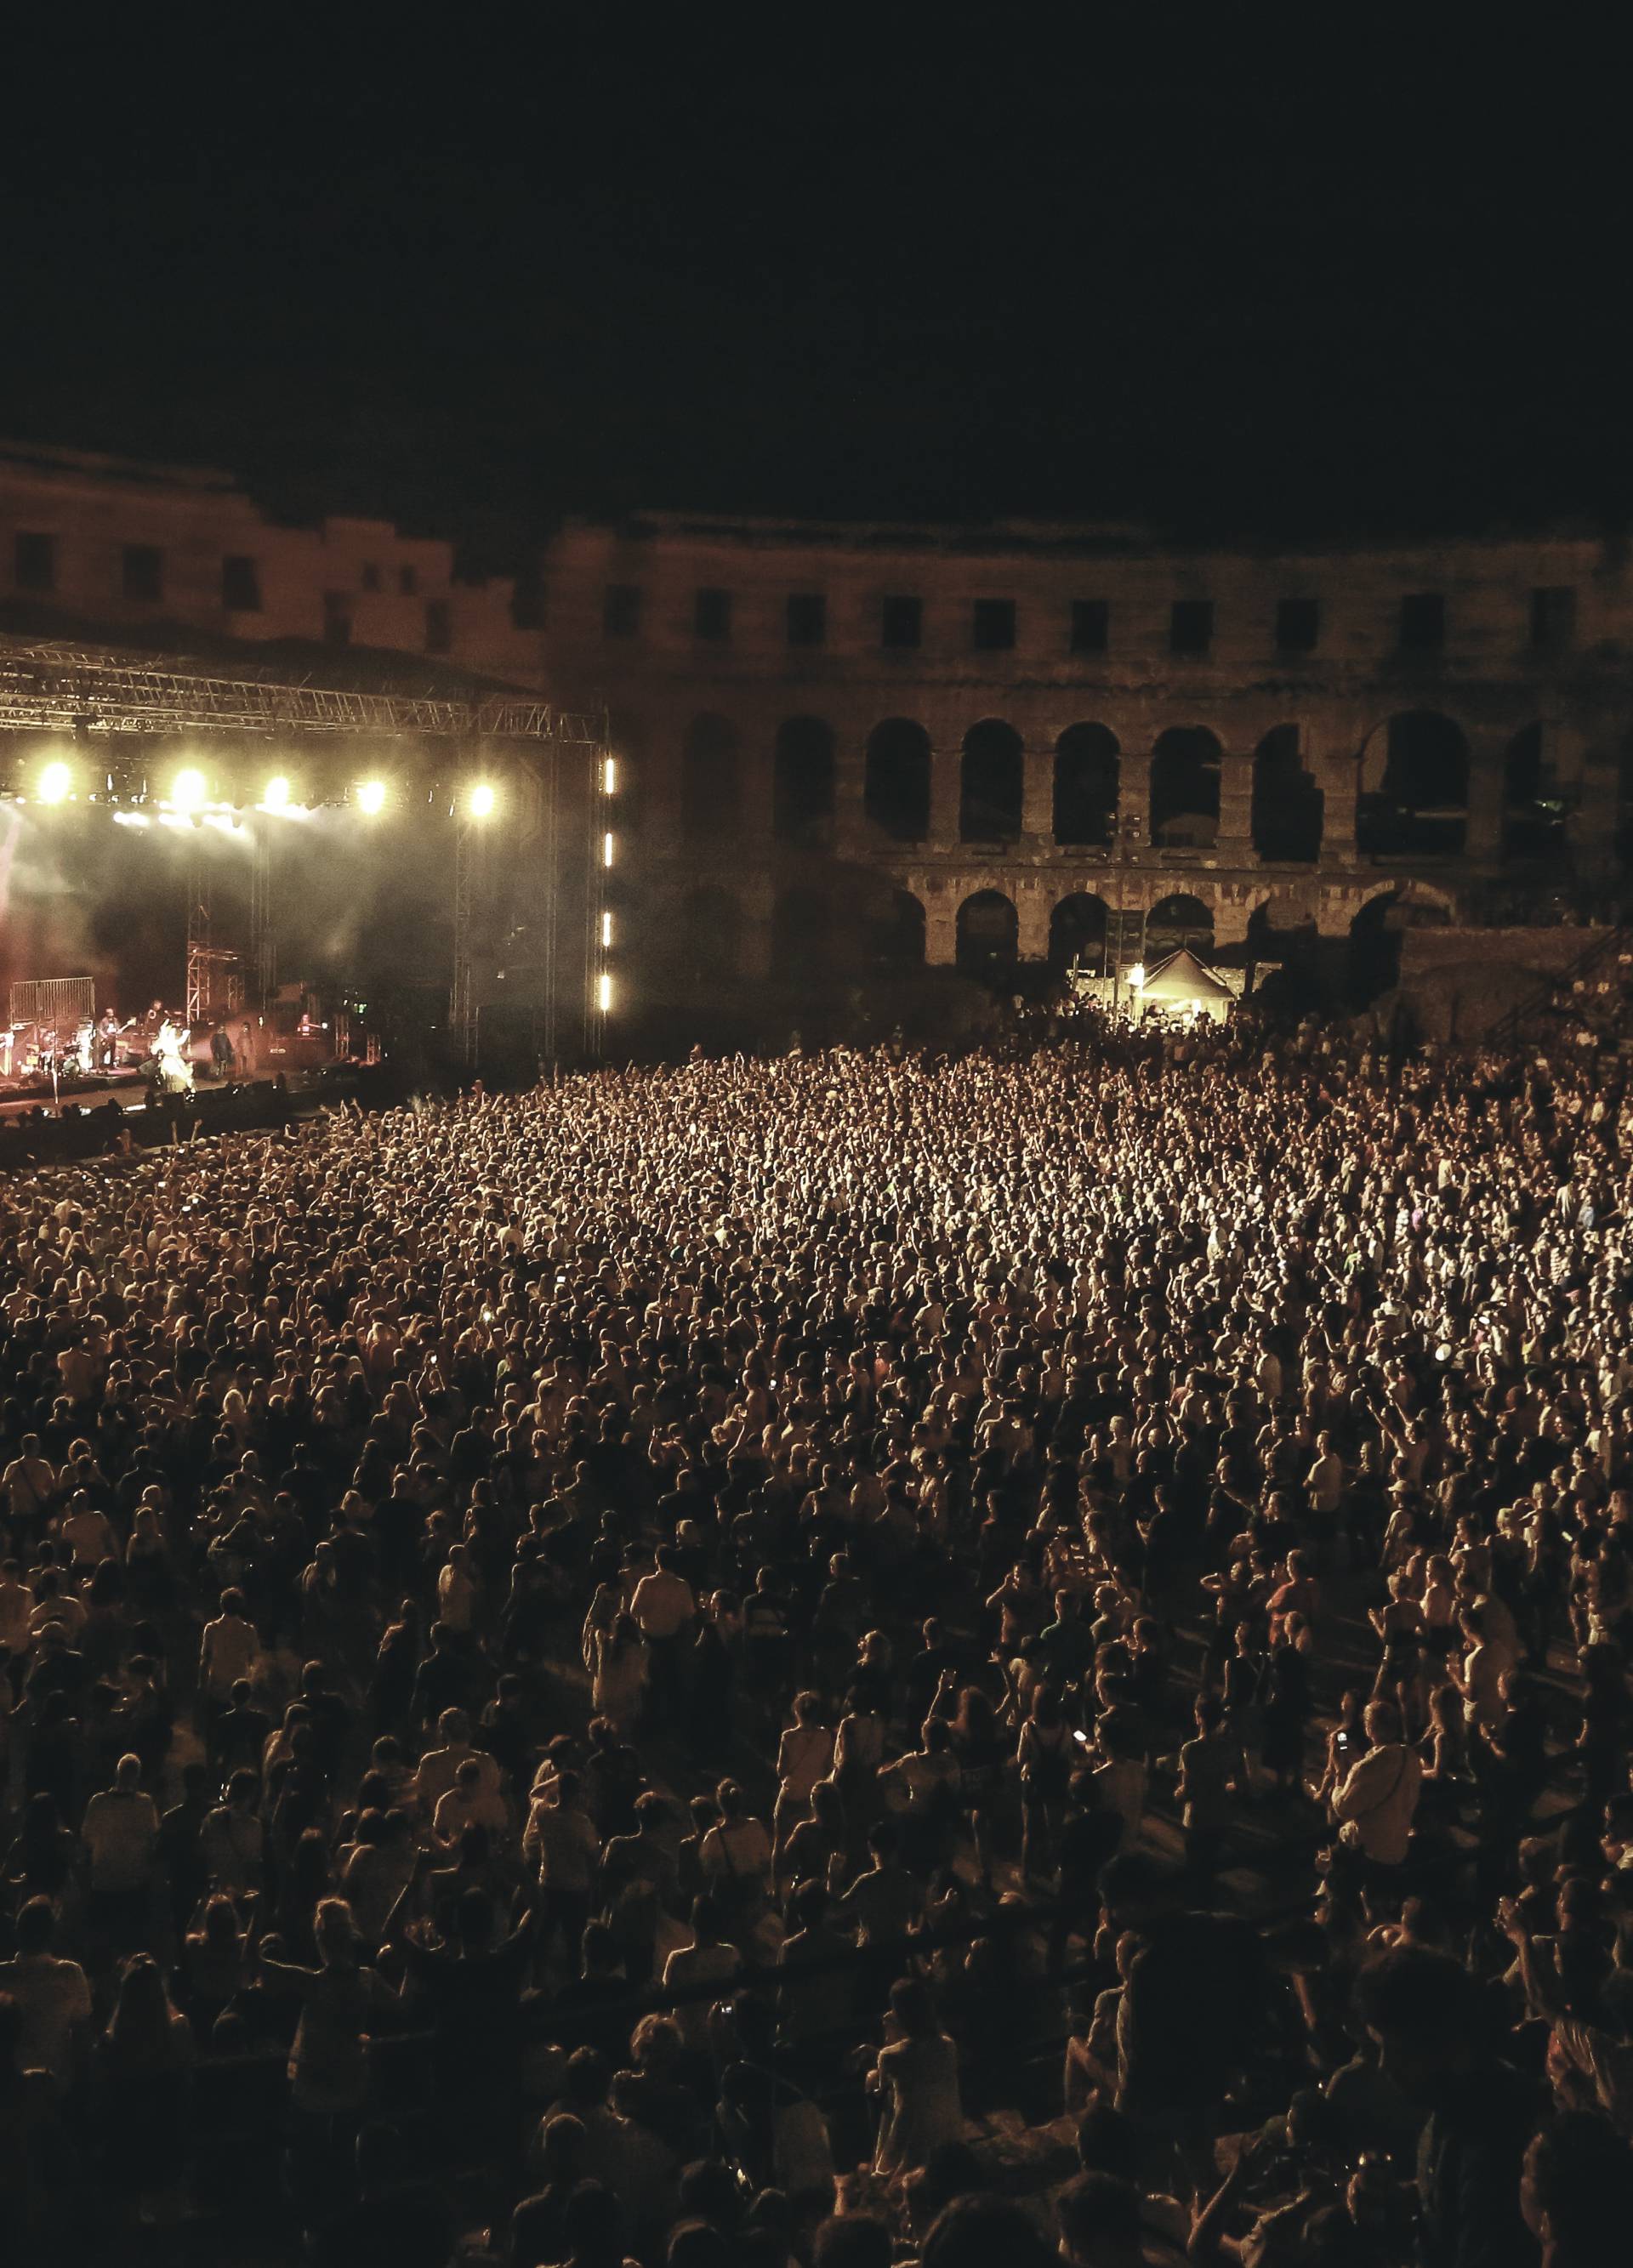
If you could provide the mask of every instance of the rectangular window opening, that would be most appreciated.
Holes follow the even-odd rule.
[[[151,603],[163,600],[164,555],[159,548],[144,543],[122,547],[122,591],[126,600]]]
[[[1200,656],[1208,653],[1213,641],[1215,608],[1212,600],[1191,599],[1173,601],[1171,616],[1171,651],[1177,655]]]
[[[234,612],[254,613],[262,610],[262,600],[258,562],[252,556],[235,555],[224,557],[222,564],[222,598],[225,609]]]
[[[1286,598],[1278,602],[1276,619],[1276,646],[1284,652],[1308,652],[1315,650],[1319,638],[1319,605],[1318,600],[1309,598]]]
[[[1401,598],[1400,615],[1400,644],[1403,651],[1420,653],[1437,652],[1444,647],[1445,637],[1445,602],[1443,593],[1413,593]]]
[[[1557,652],[1568,649],[1575,640],[1577,590],[1570,586],[1535,588],[1531,594],[1530,618],[1530,643],[1534,651]]]
[[[883,601],[881,622],[881,644],[887,650],[905,651],[920,648],[922,637],[922,600],[915,595],[886,596]]]
[[[984,599],[973,601],[972,622],[972,644],[977,651],[1001,651],[1012,649],[1016,642],[1016,606],[1012,600]]]
[[[608,638],[632,639],[639,635],[643,606],[643,593],[640,587],[619,584],[607,586],[603,598],[603,632]]]
[[[824,646],[826,640],[826,607],[825,593],[791,593],[787,601],[787,643],[792,647],[812,648]]]
[[[1103,600],[1073,600],[1071,609],[1070,651],[1076,654],[1105,653],[1109,644],[1109,603]]]
[[[694,605],[694,634],[699,640],[725,643],[731,636],[731,594],[723,589],[703,588],[696,591]]]

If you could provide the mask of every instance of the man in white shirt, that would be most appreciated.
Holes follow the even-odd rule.
[[[458,1542],[450,1547],[448,1557],[438,1578],[438,1616],[444,1626],[463,1638],[468,1638],[473,1630],[478,1590],[470,1571],[467,1546]]]
[[[423,1816],[434,1820],[440,1800],[454,1787],[462,1764],[473,1759],[478,1767],[480,1783],[484,1792],[497,1798],[501,1794],[501,1776],[498,1762],[485,1751],[476,1749],[470,1742],[468,1713],[461,1708],[444,1709],[437,1722],[442,1745],[426,1752],[421,1760],[414,1781],[415,1800]]]
[[[1331,1800],[1334,1818],[1341,1824],[1341,1840],[1377,1865],[1399,1867],[1408,1855],[1412,1823],[1421,1789],[1422,1768],[1415,1751],[1403,1742],[1399,1712],[1392,1703],[1374,1700],[1366,1710],[1363,1722],[1372,1747],[1353,1765]]]
[[[80,1964],[52,1953],[55,1918],[49,1899],[42,1896],[29,1899],[19,1911],[15,1926],[16,1955],[0,1962],[0,1991],[10,1995],[21,2011],[22,2023],[17,2054],[17,2068],[47,2070],[59,2095],[66,2095],[74,2080],[78,2061],[93,2008],[89,1984]]]
[[[542,1965],[558,1933],[564,1938],[570,1974],[578,1975],[583,1930],[588,1919],[601,1859],[601,1840],[593,1820],[580,1800],[580,1786],[578,1772],[570,1770],[560,1772],[542,1793],[535,1794],[523,1838],[523,1858],[537,1867],[541,1895],[540,1917],[536,1939],[536,1957]]]
[[[696,1619],[697,1607],[691,1586],[680,1572],[676,1549],[661,1544],[655,1554],[655,1569],[642,1579],[632,1595],[631,1611],[647,1645],[649,1668],[648,1705],[654,1721],[661,1721],[676,1711],[682,1699],[681,1651]]]
[[[122,1911],[138,1934],[152,1887],[159,1828],[158,1808],[141,1786],[141,1761],[132,1753],[120,1759],[113,1786],[92,1796],[86,1807],[80,1833],[90,1859],[90,1887],[93,1904],[111,1918]]]
[[[663,1970],[663,1984],[667,1992],[690,1996],[679,1999],[672,2014],[688,2048],[698,2052],[706,2051],[708,2044],[708,2015],[713,2001],[706,1988],[723,1988],[738,1976],[743,1957],[735,1947],[724,1941],[720,1933],[722,1918],[713,1898],[705,1892],[694,1900],[691,1915],[693,1944],[670,1951]]]
[[[0,1493],[12,1523],[43,1523],[45,1513],[56,1486],[56,1470],[42,1454],[39,1436],[32,1432],[23,1435],[18,1455],[9,1463],[0,1476]]]
[[[4,1646],[9,1655],[26,1657],[33,1647],[31,1619],[35,1602],[33,1594],[23,1581],[21,1568],[17,1561],[9,1559],[0,1565],[0,1646]]]
[[[90,1574],[106,1558],[118,1559],[122,1556],[116,1535],[106,1514],[96,1506],[87,1491],[76,1490],[59,1527],[60,1540],[69,1548],[75,1575]]]
[[[251,1675],[260,1655],[259,1638],[247,1614],[247,1603],[241,1591],[230,1587],[220,1594],[220,1615],[204,1625],[201,1639],[199,1681],[200,1697],[216,1711],[227,1707],[235,1682]]]
[[[454,1786],[438,1800],[432,1819],[432,1835],[437,1843],[449,1850],[455,1846],[467,1826],[482,1825],[496,1841],[508,1835],[510,1822],[507,1805],[499,1789],[484,1785],[478,1756],[473,1753],[459,1764]]]

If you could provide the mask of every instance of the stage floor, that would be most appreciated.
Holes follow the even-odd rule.
[[[127,1109],[140,1110],[147,1105],[147,1087],[139,1076],[126,1075],[88,1085],[77,1084],[63,1090],[59,1097],[54,1099],[50,1088],[33,1086],[10,1090],[0,1087],[0,1119],[13,1117],[42,1107],[49,1116],[56,1116],[62,1103],[72,1103],[85,1109],[94,1108],[115,1099]]]

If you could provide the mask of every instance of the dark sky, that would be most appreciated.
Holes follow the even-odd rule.
[[[875,9],[868,13],[668,11],[654,41],[643,11],[440,11],[437,40],[410,36],[409,11],[203,19],[209,36],[157,52],[163,17],[144,11],[129,48],[13,66],[0,158],[8,194],[0,432],[228,463],[289,509],[361,507],[504,546],[559,511],[646,505],[854,514],[1123,516],[1206,532],[1480,526],[1574,514],[1621,518],[1633,502],[1624,61],[1561,30],[1474,60],[1429,12],[1381,19],[1377,48],[1345,48],[1344,18],[1310,10],[1255,33],[1250,11]]]

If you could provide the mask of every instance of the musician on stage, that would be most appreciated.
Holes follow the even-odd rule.
[[[192,1092],[194,1085],[194,1069],[185,1052],[189,1034],[185,1027],[175,1024],[166,1015],[159,1025],[152,1047],[159,1078],[166,1092],[174,1094]]]

